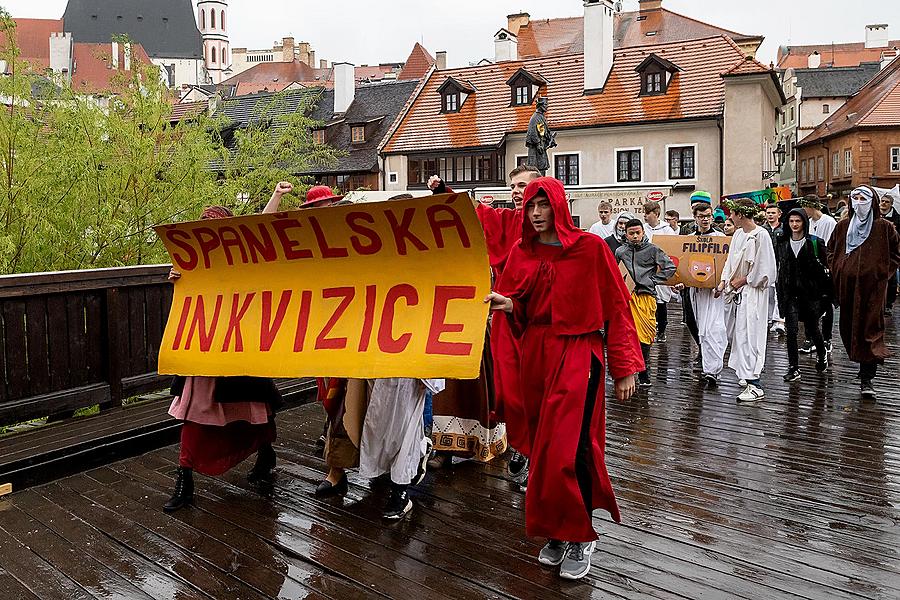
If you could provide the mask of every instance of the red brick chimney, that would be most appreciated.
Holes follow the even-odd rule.
[[[640,13],[643,13],[653,11],[661,10],[662,6],[662,0],[639,0]]]

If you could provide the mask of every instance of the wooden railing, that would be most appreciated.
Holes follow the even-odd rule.
[[[170,266],[162,265],[0,276],[0,426],[46,416],[55,417],[66,416],[76,409],[97,404],[103,409],[121,405],[123,398],[164,388],[169,378],[156,374],[158,352],[172,297],[172,286],[165,280]]]

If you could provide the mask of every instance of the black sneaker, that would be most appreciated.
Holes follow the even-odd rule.
[[[703,374],[702,379],[706,386],[710,388],[716,388],[718,385],[718,376],[711,374]]]
[[[394,521],[401,519],[412,510],[413,504],[408,492],[408,486],[391,483],[391,490],[390,495],[383,512],[383,519]]]
[[[871,399],[873,400],[877,398],[876,392],[870,380],[865,380],[861,382],[860,391],[862,398],[867,399]]]
[[[817,359],[815,367],[818,372],[822,372],[826,371],[828,364],[827,355],[822,355],[817,357]]]
[[[649,374],[645,372],[639,374],[638,379],[638,387],[650,387],[652,384]]]
[[[799,369],[795,367],[791,367],[788,371],[783,377],[784,382],[792,382],[797,381],[801,379],[801,375]]]
[[[809,354],[813,351],[815,347],[812,341],[807,340],[798,349],[799,353]]]
[[[523,469],[527,469],[528,465],[528,458],[515,449],[509,461],[507,469],[508,474],[513,478],[518,478],[523,474]]]
[[[826,354],[831,354],[833,350],[832,340],[827,340],[823,343],[825,344],[825,348]]]
[[[658,333],[656,340],[658,342],[664,343],[667,341],[667,337],[665,333]]]

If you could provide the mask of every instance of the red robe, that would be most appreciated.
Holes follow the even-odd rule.
[[[518,342],[511,333],[506,318],[492,319],[490,335],[490,346],[494,369],[495,416],[497,420],[505,422],[507,427],[507,438],[511,446],[525,455],[530,456],[530,448],[519,377],[519,351]],[[484,231],[490,263],[496,281],[500,277],[510,251],[521,237],[523,216],[522,209],[495,208],[479,203],[476,212]]]
[[[608,367],[615,380],[640,372],[644,367],[636,330],[628,304],[629,295],[610,250],[602,239],[574,227],[561,182],[545,176],[530,183],[525,192],[526,202],[542,189],[551,201],[561,247],[541,245],[528,219],[522,219],[522,238],[508,257],[496,291],[513,299],[514,309],[509,319],[513,333],[519,337],[521,354],[520,378],[531,453],[530,473],[526,497],[526,534],[572,542],[585,542],[597,539],[590,516],[593,509],[604,508],[618,523],[620,515],[605,464],[605,433],[604,338],[599,331],[606,330]],[[581,484],[576,473],[576,454],[581,436],[587,460],[580,462]],[[589,378],[596,391],[589,396]],[[598,367],[591,374],[592,363]]]

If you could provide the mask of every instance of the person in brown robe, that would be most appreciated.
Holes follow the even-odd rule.
[[[844,345],[851,360],[860,363],[859,376],[863,398],[877,398],[872,384],[878,365],[891,355],[884,341],[885,323],[883,311],[889,275],[900,267],[900,237],[891,223],[878,217],[877,194],[870,186],[862,186],[851,191],[850,218],[842,220],[838,223],[828,244],[829,264],[835,288],[835,297],[840,307],[839,331]]]

